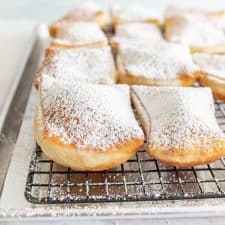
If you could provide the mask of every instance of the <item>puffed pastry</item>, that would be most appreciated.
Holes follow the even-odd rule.
[[[83,83],[59,81],[47,75],[43,75],[41,81],[39,97],[35,119],[35,126],[34,126],[36,141],[46,155],[55,162],[66,167],[81,171],[100,171],[112,168],[126,161],[135,154],[138,149],[143,143],[144,137],[142,129],[138,125],[131,107],[130,98],[130,91],[128,85],[99,85]]]
[[[54,37],[57,32],[57,30],[61,28],[62,24],[79,21],[86,21],[93,22],[97,23],[103,29],[106,24],[106,14],[103,8],[97,4],[93,1],[88,1],[76,6],[75,8],[70,11],[65,15],[61,18],[55,22],[51,24],[50,25],[49,27],[50,35]]]
[[[150,8],[138,5],[128,5],[125,7],[124,7],[120,5],[113,5],[113,6],[111,9],[111,18],[113,27],[119,24],[124,23],[144,22],[148,23],[152,23],[158,25],[160,25],[162,22],[162,16],[160,13],[157,9]]]
[[[168,165],[173,166],[186,167],[210,163],[221,158],[221,157],[225,155],[225,135],[218,125],[214,113],[215,113],[212,95],[210,88],[176,87],[158,87],[132,86],[132,98],[134,105],[141,120],[142,126],[147,137],[147,152],[154,158]]]
[[[154,41],[163,41],[163,38],[162,33],[160,27],[154,24],[142,23],[126,23],[124,24],[118,24],[115,28],[115,36],[110,39],[110,45],[115,49],[119,48],[118,47],[119,43],[124,42],[132,44],[139,43],[139,42],[144,43],[150,43]]]
[[[167,41],[181,43],[186,45],[190,48],[193,53],[199,52],[204,53],[209,53],[213,54],[218,53],[225,53],[225,34],[223,30],[220,26],[206,20],[194,17],[191,15],[177,15],[179,16],[170,17],[165,20],[165,27],[164,36]]]
[[[118,77],[120,83],[124,83],[141,85],[160,86],[192,86],[197,78],[196,74],[195,74],[198,70],[197,66],[193,63],[189,49],[185,46],[173,43],[161,42],[155,42],[154,44],[134,45],[126,44],[124,43],[119,45],[117,57],[117,61]]]
[[[110,47],[105,45],[104,47],[92,48],[75,48],[71,49],[55,48],[50,48],[46,49],[45,58],[40,68],[37,73],[35,82],[35,86],[38,90],[40,79],[43,74],[47,74],[57,79],[67,81],[75,81],[92,83],[105,84],[109,84],[114,83],[116,78],[115,73],[114,62]]]
[[[107,38],[103,32],[96,23],[90,22],[74,22],[72,23],[61,23],[61,24],[58,28],[55,33],[55,35],[51,42],[51,46],[54,47],[74,48],[77,47],[100,47],[108,44]]]
[[[225,55],[221,54],[222,55],[212,55],[201,53],[195,53],[197,54],[193,54],[193,59],[196,64],[200,67],[200,76],[199,81],[201,85],[201,86],[210,87],[216,100],[225,100]]]

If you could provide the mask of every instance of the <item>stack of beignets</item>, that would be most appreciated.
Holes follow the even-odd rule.
[[[107,34],[100,30],[106,27],[106,11],[94,3],[84,3],[76,8],[48,27],[52,41],[50,47],[46,49],[45,57],[35,79],[35,85],[37,92],[37,107],[34,123],[34,130],[37,143],[48,157],[60,164],[75,170],[88,171],[100,171],[115,167],[128,160],[144,144],[144,132],[147,140],[146,151],[154,158],[169,165],[184,167],[210,163],[225,155],[225,135],[216,122],[212,93],[209,88],[196,88],[183,86],[192,86],[198,80],[202,86],[211,87],[215,98],[220,100],[225,99],[225,55],[215,55],[215,53],[225,53],[225,37],[223,29],[224,11],[209,11],[197,9],[186,9],[172,6],[167,8],[165,15],[165,24],[163,28],[160,14],[156,10],[139,6],[115,7],[111,10],[111,25],[115,33],[109,42],[115,53],[113,58],[112,50],[108,44]],[[132,107],[136,110],[137,116],[141,122],[141,128],[135,117]],[[190,52],[202,52],[193,54]]]

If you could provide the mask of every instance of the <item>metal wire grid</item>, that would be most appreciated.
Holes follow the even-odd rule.
[[[102,172],[76,172],[58,165],[44,155],[38,146],[33,155],[30,166],[26,185],[25,194],[26,199],[33,203],[54,203],[101,202],[107,202],[149,200],[166,200],[189,199],[214,198],[225,197],[225,157],[209,165],[198,166],[189,168],[183,168],[169,167],[149,157],[145,151],[144,147],[139,150],[134,157],[115,169]],[[217,120],[221,128],[225,131],[225,103],[217,102],[215,104]]]

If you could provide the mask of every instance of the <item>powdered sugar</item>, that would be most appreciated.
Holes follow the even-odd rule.
[[[183,149],[195,146],[209,146],[212,140],[224,139],[225,137],[222,131],[218,126],[214,114],[214,109],[212,96],[210,88],[193,88],[171,87],[153,87],[133,86],[134,93],[136,93],[144,106],[147,112],[138,109],[139,113],[148,113],[150,120],[148,125],[151,131],[147,137],[148,141],[152,146],[154,148],[162,148],[166,150],[173,149]]]
[[[107,46],[104,47],[87,49],[86,48],[72,49],[51,49],[51,53],[49,55],[44,61],[37,75],[37,81],[38,83],[40,78],[43,74],[47,74],[60,80],[71,81],[79,81],[95,83],[114,83],[114,76],[115,72],[113,58],[111,53],[111,49]]]
[[[69,14],[65,15],[63,19],[69,20],[72,21],[89,21],[93,19],[99,13],[104,13],[104,11],[102,7],[94,2],[95,1],[88,1],[79,5],[68,13]]]
[[[220,9],[218,10],[210,10],[199,8],[188,8],[176,5],[171,5],[167,7],[165,11],[165,17],[168,18],[179,16],[189,16],[194,17],[197,19],[205,20],[207,22],[211,22],[211,23],[219,25],[219,24],[224,23],[225,15],[225,11]]]
[[[138,5],[128,5],[125,7],[120,6],[118,5],[114,5],[112,8],[112,20],[120,20],[126,22],[147,22],[152,20],[161,21],[161,17],[160,12],[156,9],[146,7]]]
[[[189,50],[184,46],[176,44],[163,42],[155,42],[154,44],[146,45],[132,45],[124,44],[120,45],[119,52],[119,56],[122,64],[125,70],[127,70],[130,74],[144,77],[157,80],[162,79],[168,79],[175,78],[179,75],[183,74],[190,75],[198,69],[194,64],[191,57]]]
[[[72,22],[74,23],[70,23],[64,24],[57,29],[56,35],[56,39],[53,40],[53,42],[60,43],[66,45],[78,45],[92,44],[101,43],[106,45],[107,43],[107,39],[103,32],[102,31],[96,23],[86,22]]]
[[[184,15],[186,16],[179,16],[171,18],[170,19],[167,26],[166,25],[165,32],[166,38],[170,41],[182,43],[194,48],[203,48],[212,47],[218,45],[224,45],[225,43],[225,35],[222,29],[221,29],[217,26],[209,22],[204,21],[206,20],[197,19],[189,15]]]
[[[210,75],[217,76],[221,78],[225,79],[225,55],[216,55],[202,54],[198,53],[200,54],[193,54],[193,59],[196,64],[200,67],[201,71],[202,71]]]
[[[115,36],[111,39],[112,41],[120,43],[121,42],[146,42],[152,42],[152,40],[157,41],[163,41],[163,39],[161,31],[159,27],[153,24],[143,23],[129,23],[125,24],[120,24],[116,26]]]
[[[44,121],[44,129],[49,131],[48,135],[53,136],[60,137],[61,142],[65,144],[73,144],[80,149],[95,148],[93,149],[105,151],[110,148],[114,148],[135,139],[143,138],[143,134],[141,129],[138,125],[133,113],[131,109],[129,91],[129,87],[126,85],[113,86],[97,85],[72,82],[58,82],[54,79],[46,75],[43,75],[41,85],[41,101],[43,109]]]

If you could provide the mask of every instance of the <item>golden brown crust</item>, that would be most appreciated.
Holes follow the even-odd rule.
[[[121,18],[115,17],[113,18],[112,19],[112,26],[115,28],[117,25],[126,23],[130,23],[141,22],[154,24],[158,26],[159,26],[161,25],[161,21],[158,19],[150,19],[143,21],[137,21],[139,20],[135,21],[131,21]]]
[[[46,135],[43,135],[43,127],[42,127],[40,115],[37,113],[35,117],[34,128],[34,132],[36,140],[38,144],[41,148],[44,153],[50,158],[57,163],[66,167],[69,167],[74,170],[85,171],[100,171],[113,168],[121,164],[126,161],[134,155],[140,146],[141,147],[143,144],[143,140],[139,139],[135,139],[131,140],[124,144],[122,142],[116,149],[108,149],[104,151],[93,149],[82,150],[72,145],[65,145],[60,142],[59,139],[46,137]]]
[[[140,76],[133,75],[126,71],[124,74],[122,74],[118,75],[118,83],[125,83],[131,85],[137,85],[156,86],[193,86],[193,85],[197,78],[196,74],[190,75],[183,74],[177,75],[177,78],[172,80],[154,80]]]
[[[66,49],[73,48],[93,48],[102,47],[106,45],[107,45],[107,43],[103,41],[95,42],[96,43],[84,44],[78,44],[80,45],[72,44],[67,44],[60,42],[56,41],[58,40],[53,40],[51,43],[51,47],[54,48],[68,48]]]
[[[153,158],[171,166],[186,167],[194,166],[199,165],[206,164],[210,163],[219,159],[225,155],[225,140],[213,140],[207,149],[200,145],[193,146],[187,149],[173,149],[165,150],[162,148],[153,149],[149,143],[147,150],[147,151]]]
[[[45,50],[44,59],[45,57],[44,62],[45,60],[45,59],[52,56],[56,53],[56,49],[52,48],[46,48]],[[40,85],[40,76],[39,72],[37,72],[34,82],[34,86],[36,90],[38,90]],[[38,69],[41,70],[43,66],[47,66],[42,64],[40,68]]]
[[[118,44],[119,43],[113,40],[114,39],[109,39],[109,44],[114,51],[117,51],[119,46]]]
[[[56,53],[56,50],[53,48],[49,48],[51,47],[45,49],[45,58],[52,56]]]
[[[225,42],[224,44],[216,45],[212,45],[214,46],[202,48],[194,46],[189,46],[192,53],[200,53],[215,54],[221,54],[225,52]]]
[[[225,79],[220,78],[203,72],[200,72],[199,75],[199,81],[201,86],[206,87],[210,87],[212,89],[213,95],[216,100],[225,100]]]

